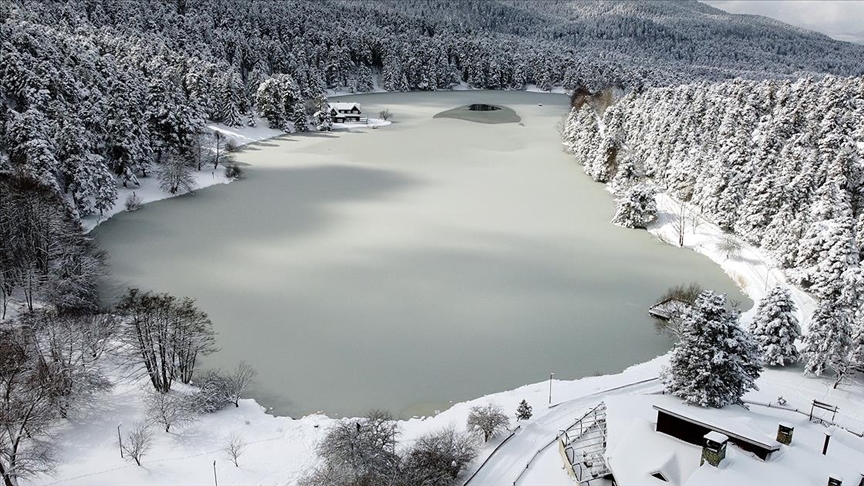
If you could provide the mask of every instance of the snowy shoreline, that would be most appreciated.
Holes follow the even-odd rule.
[[[741,250],[727,258],[717,249],[723,238],[729,235],[699,214],[691,215],[692,208],[687,208],[688,213],[685,217],[684,248],[688,248],[706,256],[718,265],[742,290],[754,303],[753,307],[741,315],[742,326],[748,324],[753,317],[760,301],[772,287],[780,286],[790,290],[794,302],[797,308],[796,316],[801,326],[802,332],[806,333],[811,317],[816,306],[815,300],[798,287],[790,283],[779,269],[773,267],[761,249],[754,247],[736,236],[732,236],[741,244]],[[678,236],[677,222],[681,203],[666,193],[659,193],[656,200],[658,212],[656,220],[649,225],[648,231],[665,243],[677,246]],[[690,219],[695,216],[697,222],[694,227]]]
[[[93,214],[80,218],[84,234],[89,233],[97,226],[119,213],[126,211],[125,204],[126,199],[134,193],[141,201],[142,206],[149,203],[189,194],[184,192],[175,194],[167,193],[159,188],[159,182],[154,173],[149,176],[138,178],[140,187],[129,183],[127,187],[117,187],[118,196],[113,207],[100,215]],[[224,136],[226,141],[233,142],[238,149],[248,145],[265,141],[284,136],[302,136],[302,133],[288,133],[281,130],[269,128],[265,119],[256,116],[255,122],[256,126],[231,127],[217,123],[209,123],[206,127],[210,133],[219,132]],[[190,193],[216,185],[232,183],[234,179],[225,176],[225,168],[222,164],[215,168],[210,164],[204,164],[201,171],[193,171],[194,188]],[[370,118],[368,123],[351,122],[347,123],[334,124],[333,131],[347,131],[360,129],[375,128],[390,125],[390,121]]]
[[[271,415],[253,399],[241,400],[239,408],[231,407],[219,413],[203,416],[200,421],[171,434],[156,434],[153,451],[141,467],[117,458],[116,435],[118,422],[130,424],[144,414],[142,382],[120,384],[95,414],[65,424],[60,434],[62,462],[56,477],[41,476],[26,484],[146,484],[156,482],[179,484],[198,484],[212,481],[213,462],[219,460],[219,481],[228,484],[295,484],[317,461],[315,446],[326,434],[327,426],[338,420],[322,414],[313,414],[298,419]],[[523,398],[534,406],[535,416],[522,426],[509,447],[521,456],[496,458],[495,463],[508,461],[522,469],[525,460],[555,433],[556,427],[612,389],[622,387],[621,393],[647,393],[658,390],[657,376],[668,358],[668,353],[652,360],[631,366],[619,373],[565,381],[547,380],[461,402],[434,416],[400,420],[401,447],[406,447],[423,434],[451,425],[461,429],[472,406],[495,403],[510,413]],[[815,304],[812,298],[788,283],[779,270],[768,267],[761,251],[744,243],[736,256],[726,259],[715,247],[725,234],[716,226],[700,218],[699,225],[688,224],[684,238],[684,246],[705,255],[720,266],[754,302],[754,307],[742,316],[742,323],[748,322],[768,287],[781,284],[791,290],[797,306],[799,320],[805,330]],[[760,398],[767,401],[776,390],[786,388],[812,393],[821,388],[822,380],[802,377],[799,370],[770,370],[764,381],[771,386]],[[667,244],[676,244],[678,235],[675,225],[679,204],[668,195],[660,194],[657,199],[658,218],[647,230]],[[210,124],[210,130],[217,130],[236,140],[240,146],[284,135],[281,131],[259,128],[233,128]],[[229,467],[222,451],[224,438],[233,433],[241,433],[248,443],[246,457],[239,468]],[[544,454],[537,459],[546,469],[535,472],[544,484],[569,484],[569,479],[553,464],[558,454]],[[220,169],[196,172],[196,189],[231,182]],[[133,190],[147,203],[173,196],[159,192],[155,177],[142,180],[142,187]],[[478,458],[468,471],[472,474],[504,439],[503,435],[484,445]],[[832,394],[851,404],[858,395],[838,390]],[[118,203],[119,209],[87,226],[87,231],[125,208]],[[121,202],[133,189],[128,189],[117,198]],[[825,386],[823,396],[833,393]]]

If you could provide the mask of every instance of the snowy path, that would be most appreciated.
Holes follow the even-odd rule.
[[[642,380],[625,385],[597,392],[555,405],[540,417],[522,426],[511,439],[500,448],[494,455],[465,485],[475,486],[512,484],[525,469],[534,452],[543,450],[518,481],[519,486],[536,485],[551,486],[559,484],[568,485],[573,484],[563,470],[555,439],[559,431],[567,429],[588,410],[597,405],[607,395],[647,394],[663,390],[657,377],[647,380]]]

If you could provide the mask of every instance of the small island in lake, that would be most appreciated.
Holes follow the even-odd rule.
[[[521,117],[516,112],[510,108],[503,106],[479,103],[469,104],[435,114],[433,118],[454,118],[479,123],[493,124],[510,123],[517,123],[521,121]]]

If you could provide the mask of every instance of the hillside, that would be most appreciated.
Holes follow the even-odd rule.
[[[727,232],[733,232],[769,255],[791,280],[822,301],[813,318],[817,325],[827,322],[836,323],[841,340],[864,333],[864,281],[861,265],[864,248],[864,89],[863,77],[838,78],[832,76],[791,81],[732,81],[716,84],[699,83],[628,94],[601,114],[589,102],[572,111],[565,126],[564,143],[595,181],[606,182],[620,195],[639,181],[646,181],[693,208]]]

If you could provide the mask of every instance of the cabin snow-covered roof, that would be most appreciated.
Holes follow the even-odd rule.
[[[825,456],[821,454],[826,428],[808,421],[806,416],[783,409],[752,406],[750,410],[738,406],[710,409],[687,405],[678,398],[666,395],[606,396],[607,418],[607,447],[605,459],[618,485],[715,486],[759,485],[765,486],[826,485],[829,477],[842,479],[844,485],[857,486],[861,476],[864,439],[842,430],[835,431]],[[696,416],[704,423],[722,424],[723,428],[754,435],[769,443],[773,442],[780,422],[795,427],[791,445],[783,445],[764,461],[730,443],[724,459],[717,468],[706,463],[700,466],[701,448],[656,431],[657,412],[656,407]],[[667,481],[656,478],[659,472]]]
[[[329,104],[330,108],[338,111],[341,110],[351,110],[356,107],[358,111],[361,109],[360,103],[352,102],[334,102]]]

